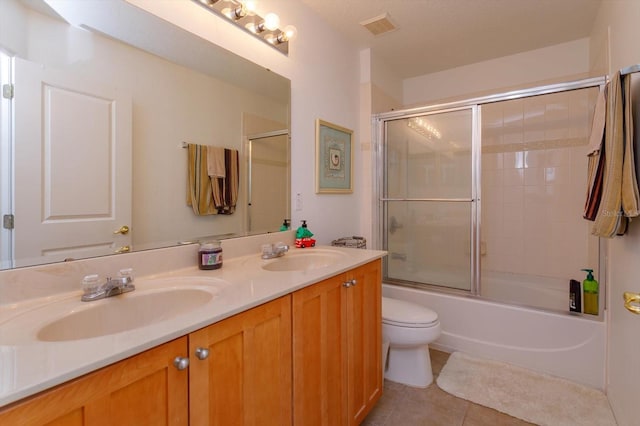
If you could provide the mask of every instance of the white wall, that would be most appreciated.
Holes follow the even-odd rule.
[[[492,93],[544,83],[563,81],[585,77],[589,70],[589,38],[585,38],[574,41],[473,64],[404,80],[403,96],[404,106],[414,106],[418,104],[426,104],[444,99],[465,98]]]
[[[608,372],[609,378],[608,395],[618,423],[622,426],[637,424],[637,404],[640,391],[640,366],[637,355],[640,351],[640,341],[637,337],[640,329],[640,317],[627,312],[622,305],[622,293],[626,291],[640,293],[640,265],[637,261],[640,257],[640,222],[635,220],[630,223],[630,232],[626,235],[609,241],[608,284],[607,298],[609,302],[608,309],[609,336],[608,351]],[[637,45],[640,38],[640,2],[633,0],[621,0],[617,1],[603,1],[592,31],[592,56],[597,57],[599,61],[592,61],[592,68],[604,68],[611,74],[620,69],[640,62],[640,50]],[[638,130],[636,125],[636,148]],[[634,79],[638,79],[640,75],[635,74]]]
[[[361,176],[362,156],[359,147],[360,140],[359,117],[359,51],[314,14],[309,8],[297,2],[293,8],[288,0],[262,0],[260,12],[273,11],[279,14],[282,25],[293,24],[298,28],[298,37],[291,42],[289,56],[283,55],[240,29],[208,12],[198,5],[188,0],[126,0],[136,5],[250,60],[290,79],[292,83],[291,115],[292,161],[292,225],[295,229],[304,218],[320,243],[327,243],[338,237],[360,232],[360,213],[359,209],[363,188]],[[322,119],[354,130],[354,193],[346,195],[315,195],[315,119]],[[295,196],[298,192],[302,198],[302,208],[299,212],[295,210]]]

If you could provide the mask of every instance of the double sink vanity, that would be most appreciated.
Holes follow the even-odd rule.
[[[224,264],[220,270],[199,270],[196,265],[197,245],[121,255],[109,260],[86,260],[33,269],[30,276],[74,283],[51,285],[40,283],[41,293],[21,295],[19,281],[0,290],[0,328],[0,425],[83,424],[130,424],[221,425],[242,424],[305,425],[320,424],[343,425],[359,424],[381,395],[381,258],[386,252],[336,247],[292,248],[282,257],[264,260],[258,252],[265,239],[292,237],[292,233],[224,240]],[[117,264],[119,269],[133,267],[135,291],[90,302],[81,302],[80,278],[95,268],[106,272]],[[0,286],[11,280],[1,277]]]

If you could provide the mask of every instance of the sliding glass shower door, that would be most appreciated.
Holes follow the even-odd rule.
[[[477,237],[478,191],[473,177],[478,168],[476,148],[477,130],[477,110],[475,106],[389,120],[385,122],[382,203],[384,248],[389,252],[386,262],[385,281],[390,282],[425,284],[470,291],[475,288],[474,277]]]

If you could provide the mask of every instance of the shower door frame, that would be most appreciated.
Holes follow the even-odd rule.
[[[385,160],[386,124],[390,121],[406,119],[413,117],[468,109],[472,109],[472,192],[470,200],[445,199],[440,201],[471,201],[471,212],[470,223],[471,227],[470,244],[471,259],[470,263],[471,287],[469,291],[422,283],[393,282],[392,284],[423,288],[432,288],[440,291],[477,296],[481,296],[480,251],[481,207],[481,149],[482,145],[481,124],[482,105],[498,102],[595,87],[602,89],[608,80],[607,76],[602,76],[505,92],[453,102],[436,104],[372,115],[373,154],[373,203],[373,246],[387,250],[387,225],[384,220],[386,203],[390,201],[399,201],[399,199],[385,198]],[[602,239],[600,238],[599,273],[601,284],[606,276]],[[387,259],[384,260],[383,281],[387,276]]]

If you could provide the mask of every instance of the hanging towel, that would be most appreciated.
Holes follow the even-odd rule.
[[[596,102],[588,149],[588,182],[585,206],[583,216],[587,220],[594,221],[596,217],[601,198],[604,166],[604,152],[603,148],[606,113],[606,96],[608,84],[600,91]]]
[[[224,149],[224,163],[226,172],[224,178],[211,178],[212,184],[214,204],[219,214],[231,214],[235,212],[238,197],[239,177],[239,166],[238,151],[233,149]]]
[[[207,168],[209,177],[225,178],[226,174],[225,161],[225,149],[220,147],[208,146],[207,149]]]
[[[213,215],[219,213],[214,203],[211,180],[208,174],[207,165],[207,147],[202,145],[188,144],[188,174],[187,205],[191,205],[195,215]]]
[[[624,153],[622,183],[622,206],[625,216],[630,217],[637,217],[640,213],[640,199],[635,168],[634,141],[634,129],[632,105],[632,93],[631,84],[632,74],[628,74],[623,77],[624,125]]]
[[[636,217],[638,213],[638,191],[634,168],[632,131],[631,130],[633,123],[629,120],[625,120],[626,110],[631,107],[630,91],[625,91],[629,107],[624,106],[623,87],[623,79],[618,71],[610,81],[607,94],[604,145],[600,151],[600,156],[604,155],[604,163],[602,177],[602,192],[600,202],[591,234],[602,237],[611,238],[617,235],[622,235],[626,232],[628,224],[628,217]],[[623,211],[623,196],[625,200]]]

